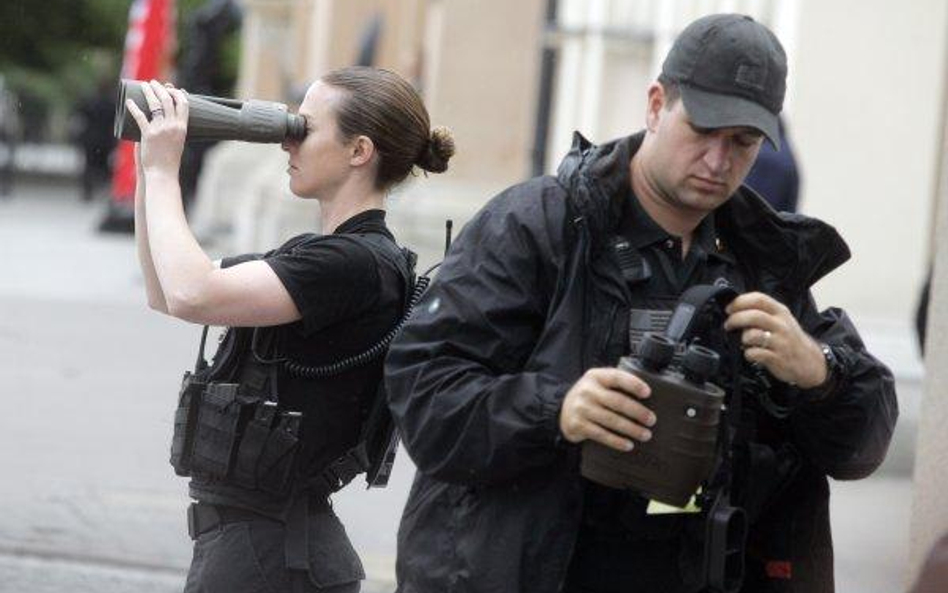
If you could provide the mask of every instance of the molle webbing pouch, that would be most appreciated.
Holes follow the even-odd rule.
[[[240,396],[240,386],[236,384],[212,384],[206,392],[199,419],[194,456],[194,472],[208,477],[226,481],[250,489],[259,489],[279,495],[288,493],[292,484],[300,445],[300,427],[302,416],[301,412],[280,410],[278,401]],[[232,392],[238,394],[233,398],[229,397]]]
[[[299,429],[299,423],[302,415],[297,412],[284,412],[275,426],[271,427],[256,462],[255,474],[257,478],[257,487],[269,492],[280,495],[287,493],[291,487],[296,466],[296,459],[300,448]]]
[[[191,464],[199,411],[204,394],[211,380],[227,380],[235,374],[243,346],[247,339],[246,332],[238,328],[230,328],[221,338],[221,343],[211,365],[206,361],[205,350],[209,328],[205,326],[202,331],[199,349],[194,370],[185,372],[182,382],[174,417],[174,428],[171,447],[170,462],[177,475],[186,477],[191,475]]]
[[[194,438],[194,430],[197,424],[198,407],[204,390],[207,385],[208,366],[204,354],[208,330],[206,325],[202,332],[199,349],[194,371],[185,372],[179,394],[177,407],[175,411],[170,458],[170,462],[174,469],[176,474],[180,476],[191,476],[191,461]]]
[[[239,373],[241,388],[247,393],[255,396],[252,412],[242,426],[240,442],[236,455],[233,479],[244,487],[259,489],[278,495],[288,494],[295,474],[297,456],[301,446],[300,433],[302,418],[302,412],[286,410],[280,406],[278,388],[278,366],[274,363],[263,362],[255,356],[249,356]],[[277,348],[277,336],[273,334],[260,336],[261,332],[255,329],[251,344],[263,344],[264,351],[271,352]]]
[[[195,428],[191,464],[192,474],[215,480],[221,480],[227,477],[238,440],[238,431],[242,408],[250,402],[241,401],[238,395],[239,385],[234,383],[209,383],[203,393],[198,405],[197,424]]]
[[[301,412],[280,409],[276,385],[277,370],[275,365],[262,363],[247,355],[250,338],[242,328],[228,330],[213,366],[209,367],[204,358],[207,327],[202,333],[200,350],[194,372],[185,373],[175,417],[175,425],[171,451],[171,462],[177,474],[183,476],[194,476],[213,481],[224,481],[250,489],[260,489],[277,494],[288,493],[292,484],[300,442]]]
[[[204,390],[208,384],[200,376],[189,371],[185,373],[179,395],[178,404],[174,416],[174,423],[170,458],[170,462],[174,469],[176,474],[180,476],[190,476],[194,434],[194,428],[196,424],[199,404]]]
[[[262,455],[278,413],[278,406],[276,402],[267,400],[256,404],[253,416],[245,426],[238,448],[233,471],[233,478],[236,483],[247,488],[255,488],[257,484],[257,468],[258,462]]]

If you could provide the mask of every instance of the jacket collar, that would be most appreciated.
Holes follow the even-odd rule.
[[[833,227],[819,220],[797,214],[777,213],[749,187],[742,185],[729,200],[715,211],[715,223],[729,249],[740,256],[741,263],[754,273],[762,289],[778,293],[791,293],[810,286],[850,258],[849,248]],[[644,140],[644,131],[597,146],[575,131],[572,147],[558,168],[557,177],[561,185],[567,190],[574,219],[580,217],[586,220],[595,248],[601,247],[616,233],[622,210],[622,202],[630,185],[629,162]]]

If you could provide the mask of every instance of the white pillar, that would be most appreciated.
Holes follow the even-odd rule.
[[[948,365],[948,332],[944,331],[948,324],[948,92],[942,90],[942,133],[940,170],[935,211],[935,246],[934,271],[930,297],[926,346],[926,370],[917,444],[914,483],[914,495],[910,535],[909,581],[913,583],[922,564],[935,540],[948,531],[948,506],[945,502],[948,491]]]

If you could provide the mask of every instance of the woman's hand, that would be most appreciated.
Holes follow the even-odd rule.
[[[126,106],[141,130],[140,155],[139,164],[143,173],[161,172],[172,175],[177,178],[186,135],[189,109],[186,93],[169,85],[164,86],[154,80],[141,85],[151,116],[151,121],[131,99],[126,99]]]
[[[806,389],[820,385],[825,381],[827,374],[826,362],[818,343],[799,324],[787,307],[769,296],[759,292],[753,292],[739,295],[726,309],[728,317],[724,325],[725,330],[740,330],[745,358],[750,361],[760,363],[778,379]]]

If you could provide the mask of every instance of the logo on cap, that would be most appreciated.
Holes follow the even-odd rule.
[[[735,83],[741,86],[747,87],[759,91],[763,91],[765,86],[766,74],[763,68],[756,64],[742,63],[738,65],[737,73],[735,77]]]

